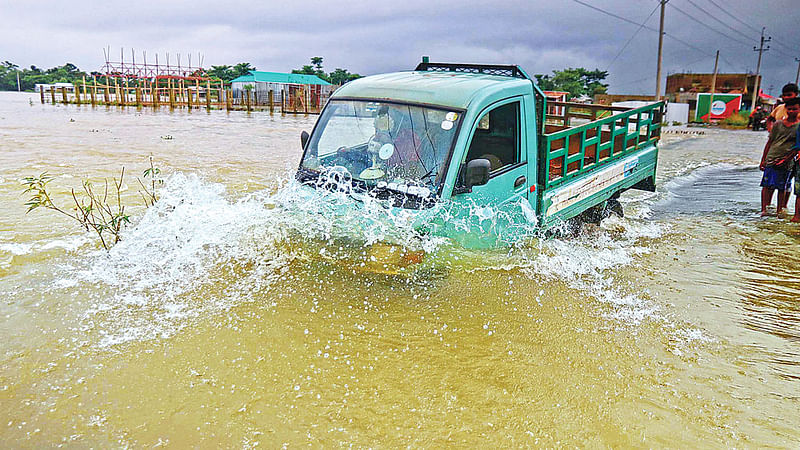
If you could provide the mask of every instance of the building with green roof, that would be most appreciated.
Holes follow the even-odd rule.
[[[231,83],[263,83],[286,84],[309,85],[317,85],[330,86],[330,83],[321,79],[315,75],[285,73],[258,71],[251,71],[247,74],[239,77],[231,81]]]
[[[284,109],[302,111],[309,109],[315,112],[320,110],[330,96],[334,88],[330,83],[314,75],[258,71],[251,71],[247,74],[236,78],[230,81],[234,99],[241,101],[244,96],[245,86],[249,85],[254,86],[251,90],[253,97],[250,101],[254,104],[268,104],[270,91],[272,91],[273,99],[275,103],[283,105]]]

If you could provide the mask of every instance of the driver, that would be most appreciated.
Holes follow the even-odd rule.
[[[420,155],[421,140],[411,128],[411,118],[409,114],[394,106],[383,105],[379,108],[374,121],[375,131],[372,141],[378,141],[382,145],[388,142],[394,146],[394,152],[384,161],[386,165],[394,175],[404,178],[417,178],[425,174]]]

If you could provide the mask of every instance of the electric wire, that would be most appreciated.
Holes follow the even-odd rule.
[[[658,30],[651,27],[648,27],[644,25],[618,15],[584,2],[580,0],[572,0],[575,2],[607,15],[614,17],[625,22],[645,28],[651,31],[659,32]]]
[[[725,8],[721,6],[713,0],[706,0],[709,2],[729,17],[748,28],[750,30],[756,33],[760,33],[760,30],[750,25],[746,22],[737,17],[730,12]],[[790,51],[796,52],[798,49],[784,43],[774,38],[772,40],[777,44],[781,46]],[[791,57],[794,55],[790,55],[778,49],[775,50],[782,54]]]
[[[691,0],[686,0],[691,4],[711,17],[711,18],[724,25],[728,28],[749,39],[750,37],[720,20],[699,6]],[[707,0],[729,16],[748,27],[751,30],[755,31],[756,33],[760,33],[761,31],[754,28],[734,16],[727,11],[712,0]],[[771,38],[773,42],[785,48],[790,51],[795,51],[798,50],[774,38]],[[771,49],[788,57],[794,57],[794,56],[778,48],[772,47]],[[755,41],[758,42],[757,38]]]
[[[582,1],[583,0],[573,0],[574,2],[606,15],[613,17],[627,23],[638,26],[637,33],[642,29],[646,29],[654,32],[659,33],[659,30],[646,25],[647,19],[642,23],[638,23],[632,20]],[[713,54],[699,47],[677,37],[664,31],[663,35],[706,56],[714,56]],[[714,16],[691,0],[686,0],[690,3],[726,27],[749,39],[753,38],[731,27]],[[752,44],[743,42],[726,34],[710,28],[708,25],[698,21],[673,5],[672,6],[702,25],[736,42],[749,46]],[[720,55],[720,59],[732,68],[738,67],[745,71],[750,70],[745,67],[734,64]],[[790,57],[793,56],[787,54],[779,49],[774,49],[778,52]],[[630,82],[632,84],[639,83],[649,78]],[[788,46],[782,43],[778,42],[782,46],[789,48]],[[722,9],[718,4],[711,2],[719,8]],[[740,20],[734,17],[738,22]],[[748,24],[747,26],[752,29]]]
[[[756,33],[760,33],[762,31],[753,27],[746,22],[740,19],[734,15],[725,8],[716,3],[714,0],[706,0],[708,1],[728,16],[740,23],[751,30]]]
[[[575,2],[592,9],[631,24],[639,26],[645,29],[659,33],[659,30],[623,17],[613,13],[594,6],[581,0],[572,0]],[[706,55],[711,56],[712,54],[696,46],[666,32],[663,32],[664,35],[686,46]]]
[[[745,42],[737,38],[731,36],[716,29],[709,26],[685,11],[674,5],[674,1],[673,3],[668,3],[668,5],[688,18],[693,21],[699,24],[707,29],[716,33],[733,41],[747,46],[751,46],[751,43]]]
[[[692,0],[685,0],[690,4],[710,17],[710,18],[726,27],[752,41],[752,37],[747,35],[744,33],[732,27],[714,15],[710,13],[698,5]],[[751,44],[746,44],[749,45]]]
[[[608,65],[605,70],[608,71],[614,63],[624,51],[627,47],[643,28],[647,22],[659,8],[659,5],[658,4],[639,27],[636,31],[628,40],[619,51]]]

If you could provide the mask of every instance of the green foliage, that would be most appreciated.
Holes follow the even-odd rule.
[[[233,66],[227,65],[213,66],[205,72],[206,76],[217,78],[223,81],[228,82],[243,75],[247,75],[251,71],[258,70],[248,62],[242,62],[244,63],[239,63]]]
[[[36,84],[49,84],[61,82],[74,84],[82,81],[83,77],[90,76],[85,72],[81,71],[74,64],[70,63],[44,70],[32,65],[29,69],[20,69],[19,66],[8,61],[4,61],[0,66],[0,90],[13,91],[17,91],[17,75],[19,73],[21,89],[27,91],[33,90]]]
[[[258,70],[249,63],[243,62],[244,63],[239,63],[232,67],[232,73],[234,79],[241,76],[246,75],[253,71]]]
[[[749,121],[749,111],[741,111],[737,114],[733,114],[727,118],[720,121],[720,124],[728,127],[735,128],[746,128]]]
[[[53,178],[46,171],[38,176],[25,177],[22,184],[26,187],[23,194],[31,194],[31,198],[24,205],[28,207],[28,213],[38,208],[42,208],[54,211],[75,220],[87,231],[93,231],[98,237],[103,248],[107,250],[121,239],[121,232],[124,226],[130,224],[130,216],[126,214],[121,195],[125,170],[123,166],[119,179],[112,177],[109,185],[109,179],[104,179],[102,192],[95,189],[92,183],[88,180],[82,180],[82,191],[78,193],[72,188],[71,193],[74,204],[71,212],[59,207],[53,202],[47,185]],[[163,182],[158,176],[160,170],[154,166],[152,157],[150,157],[150,167],[142,173],[145,179],[150,178],[149,187],[138,178],[136,178],[143,190],[139,192],[143,199],[146,207],[150,207],[157,201],[156,186]]]
[[[302,68],[292,70],[292,73],[297,74],[315,75],[321,79],[336,85],[341,85],[358,78],[362,77],[361,75],[352,73],[345,69],[337,68],[332,72],[326,74],[323,69],[323,57],[311,57],[310,60],[311,64],[302,66]]]
[[[337,85],[341,85],[353,80],[363,77],[358,74],[351,73],[345,69],[340,68],[336,68],[333,72],[330,73],[327,81],[333,84]]]
[[[296,69],[292,70],[292,73],[296,74],[315,75],[321,79],[329,81],[327,74],[322,70],[323,64],[323,57],[315,57],[310,57],[311,64],[302,66],[302,69]]]
[[[220,65],[218,66],[212,65],[211,68],[206,71],[206,74],[210,77],[218,78],[224,81],[228,82],[234,78],[236,78],[232,76],[232,67],[228,65]]]
[[[571,97],[579,97],[583,95],[592,96],[596,94],[603,94],[607,92],[608,84],[600,83],[608,77],[608,72],[597,69],[591,71],[584,68],[569,68],[562,70],[554,70],[552,75],[535,74],[535,76],[538,86],[543,90],[569,92]]]

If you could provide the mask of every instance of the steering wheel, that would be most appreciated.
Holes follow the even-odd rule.
[[[317,185],[328,190],[335,190],[341,192],[348,192],[352,186],[352,175],[346,167],[338,165],[331,167],[321,174],[317,180]]]

